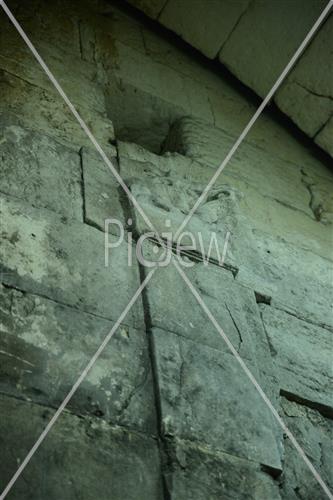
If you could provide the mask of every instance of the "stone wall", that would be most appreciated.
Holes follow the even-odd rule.
[[[210,499],[307,500],[326,497],[244,373],[171,264],[158,270],[7,497],[21,499],[204,500]],[[1,208],[0,293],[0,437],[1,455],[0,490],[4,488],[79,375],[148,273],[135,260],[128,266],[128,251],[134,244],[126,240],[110,254],[110,267],[104,267],[104,219],[114,217],[133,227],[136,239],[148,229],[20,38],[1,11],[0,52],[0,177]],[[224,268],[216,264],[218,256],[213,253],[206,265],[197,251],[183,256],[196,263],[186,273],[326,483],[333,488],[331,447],[333,404],[330,390],[332,339],[332,173],[315,147],[305,146],[269,114],[264,114],[219,179],[207,199],[191,220],[188,229],[202,234],[204,252],[208,254],[210,233],[215,230],[220,247],[228,230],[231,235]],[[95,1],[73,2],[36,0],[27,4],[11,0],[8,4],[158,231],[164,231],[167,218],[174,233],[256,107],[236,88],[146,25],[109,3]],[[146,242],[145,256],[153,256],[153,243]],[[119,235],[114,231],[107,238],[115,242]]]
[[[208,5],[206,0],[126,0],[132,5],[163,26],[176,34],[207,57],[220,62],[243,82],[260,96],[265,97],[327,4],[326,0],[241,0],[209,0]],[[332,144],[333,82],[332,78],[333,18],[331,14],[320,28],[309,46],[277,93],[274,99],[278,107],[291,118],[296,125],[332,156]]]

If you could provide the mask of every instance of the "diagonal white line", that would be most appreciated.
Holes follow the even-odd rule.
[[[176,241],[180,234],[202,202],[230,160],[257,120],[288,74],[299,58],[330,11],[333,5],[333,0],[329,0],[327,5],[309,32],[284,69],[281,74],[244,129],[212,177],[208,184],[199,197],[197,201],[176,232],[174,238]]]
[[[109,342],[121,323],[144,289],[152,277],[156,269],[156,268],[149,272],[147,276],[138,289],[112,328],[107,335],[104,340],[78,378],[65,398],[31,449],[5,488],[0,496],[0,500],[4,500],[7,495],[34,455],[56,422],[68,403],[75,393]]]
[[[187,285],[201,307],[227,345],[230,350],[237,360],[243,370],[258,392],[261,397],[292,443],[313,475],[316,480],[324,491],[329,499],[333,500],[333,495],[315,468],[294,436],[284,422],[261,387],[252,373],[238,353],[229,339],[195,288],[175,259],[172,260],[177,270]]]
[[[95,148],[127,195],[142,217],[150,229],[155,233],[158,240],[162,244],[162,240],[151,222],[135,198],[110,160],[107,156],[87,125],[78,112],[45,62],[38,52],[29,38],[4,1],[5,0],[0,0],[0,6],[2,7],[12,23],[17,30],[24,41],[54,86],[69,108],[75,118],[92,143]]]

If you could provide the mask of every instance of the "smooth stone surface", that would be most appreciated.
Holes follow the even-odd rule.
[[[0,346],[0,389],[1,393],[32,401],[57,408],[63,400],[74,383],[113,327],[114,323],[85,313],[37,296],[21,292],[0,286],[0,323],[1,327]],[[121,324],[69,403],[67,408],[79,415],[95,415],[111,423],[137,429],[148,434],[156,434],[155,410],[149,357],[145,331],[143,332]]]
[[[319,408],[326,407],[327,411],[333,412],[333,399],[331,391],[333,375],[332,364],[332,357],[333,341],[331,332],[319,327],[301,320],[275,308],[260,304],[260,308],[264,326],[274,361],[277,368],[280,388],[284,391]]]
[[[1,199],[2,235],[2,242],[0,258],[4,277],[4,282],[23,290],[38,294],[85,311],[116,321],[139,287],[139,275],[137,265],[128,267],[127,242],[109,251],[109,265],[105,268],[105,241],[103,233],[87,225],[67,221],[46,210],[38,210],[4,197]],[[125,318],[123,322],[141,328],[143,324],[142,306],[139,298]],[[115,243],[117,239],[113,235],[108,235],[108,242]]]
[[[180,337],[164,330],[153,329],[153,337],[162,421],[162,431],[165,436],[173,436],[209,445],[214,449],[269,466],[276,470],[281,470],[279,444],[276,440],[272,416],[254,387],[242,370],[236,359],[232,356]],[[256,373],[251,363],[246,363],[254,375]]]
[[[81,168],[79,155],[72,150],[57,142],[48,136],[39,134],[33,131],[25,129],[16,124],[11,124],[11,120],[6,120],[6,115],[0,115],[1,136],[0,141],[0,192],[21,199],[36,207],[46,208],[67,217],[83,221],[83,207],[81,179]]]
[[[102,420],[94,418],[78,418],[65,411],[34,456],[28,466],[11,491],[10,498],[17,500],[24,498],[28,500],[57,500],[61,498],[65,500],[82,497],[86,500],[94,500],[98,498],[104,500],[123,500],[125,495],[127,500],[159,500],[163,499],[162,490],[159,457],[156,441],[135,433],[129,433],[116,427],[112,427]],[[0,480],[0,491],[4,488],[55,412],[45,407],[2,396],[0,402],[0,445],[2,452],[2,468]]]
[[[262,97],[266,95],[309,31],[326,5],[325,0],[305,3],[300,0],[295,0],[292,4],[287,0],[281,0],[274,10],[274,15],[272,15],[272,4],[256,0],[250,5],[219,54],[220,61],[224,64],[243,82],[252,88]],[[283,50],[280,49],[283,43]]]
[[[189,0],[169,0],[158,19],[159,22],[179,35],[188,43],[198,49],[209,58],[214,59],[223,45],[229,37],[238,21],[248,6],[248,0],[241,0],[236,2],[231,0],[227,0],[222,2],[218,0],[210,0],[209,9],[207,9],[207,5],[204,0],[196,0],[194,3]]]

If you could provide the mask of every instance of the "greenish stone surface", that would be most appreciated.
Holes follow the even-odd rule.
[[[111,330],[114,323],[62,305],[35,295],[24,293],[1,286],[0,326],[0,355],[1,359],[0,378],[1,393],[28,400],[47,406],[57,408],[63,400],[76,380]],[[147,341],[145,332],[134,329],[121,324],[68,405],[68,409],[78,415],[95,415],[109,422],[137,429],[150,434],[155,434],[155,409]]]
[[[61,498],[71,500],[80,496],[88,500],[101,499],[130,500],[159,500],[163,499],[160,472],[159,457],[156,441],[139,434],[131,433],[116,427],[112,427],[102,420],[94,418],[79,418],[65,411],[32,459],[28,466],[13,488],[10,496],[14,499],[43,500],[47,498],[54,500]],[[0,407],[1,420],[0,431],[0,444],[2,452],[2,462],[0,482],[0,489],[3,489],[52,416],[54,411],[38,405],[1,396]]]

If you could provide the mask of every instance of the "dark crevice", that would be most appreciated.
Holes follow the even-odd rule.
[[[271,305],[272,297],[269,296],[256,291],[254,291],[256,303],[259,304],[261,304],[262,303],[270,306]]]
[[[280,395],[284,397],[289,401],[294,402],[301,405],[317,411],[324,417],[329,419],[333,419],[333,408],[324,404],[318,402],[314,402],[295,394],[280,388]]]
[[[85,224],[87,220],[86,213],[86,205],[85,188],[84,169],[84,165],[82,151],[83,153],[83,148],[80,148],[79,154],[80,160],[80,165],[81,183],[81,187],[82,207],[82,220]]]
[[[167,457],[162,428],[162,415],[160,395],[158,380],[158,370],[155,357],[152,333],[152,320],[150,310],[147,288],[144,288],[141,295],[143,307],[145,325],[148,345],[148,349],[152,374],[155,404],[155,408],[157,419],[157,427],[158,445],[160,456],[164,500],[171,500],[164,473],[164,465]],[[145,269],[139,262],[139,271],[141,284],[146,278],[146,274]]]

